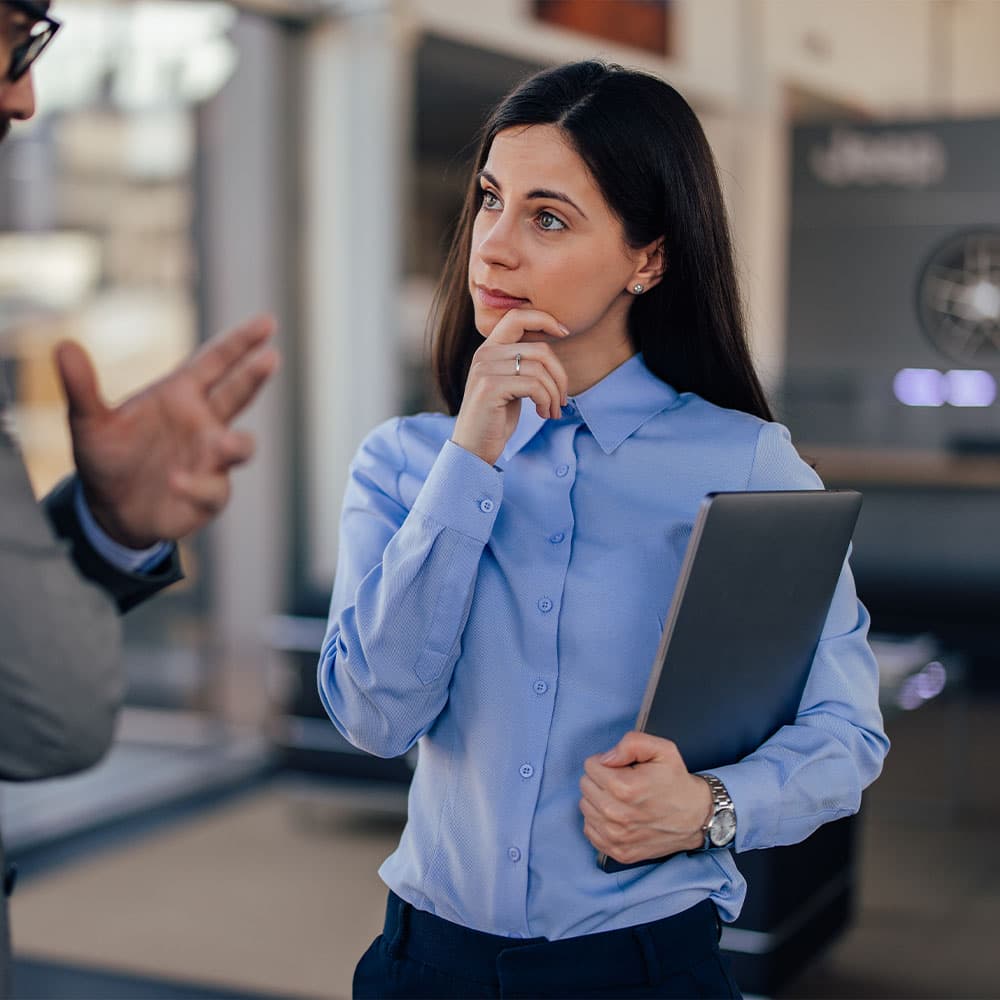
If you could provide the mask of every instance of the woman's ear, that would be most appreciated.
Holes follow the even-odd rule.
[[[636,252],[637,265],[629,284],[629,290],[635,294],[642,294],[635,289],[641,288],[642,292],[647,291],[660,282],[668,266],[665,244],[665,239],[662,237]]]

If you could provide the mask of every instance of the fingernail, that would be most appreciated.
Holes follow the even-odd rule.
[[[614,749],[612,749],[603,754],[600,758],[600,762],[603,764],[607,764],[612,762],[615,758],[616,754]]]
[[[560,323],[557,323],[558,327],[564,336],[568,336],[570,333],[570,331],[567,327]]]

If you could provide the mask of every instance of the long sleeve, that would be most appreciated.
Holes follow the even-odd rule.
[[[742,851],[799,842],[824,823],[857,812],[863,790],[879,775],[888,746],[878,705],[878,667],[867,639],[870,618],[857,598],[851,570],[845,562],[794,724],[783,727],[760,749],[737,764],[714,770],[730,792],[738,816],[736,850]],[[748,490],[823,488],[819,478],[797,455],[783,426],[771,424],[762,427]]]
[[[319,663],[319,688],[325,707],[340,732],[356,746],[379,756],[390,757],[404,753],[431,727],[447,701],[449,683],[470,608],[481,556],[499,511],[502,495],[502,473],[447,440],[410,507],[400,493],[407,478],[407,462],[396,420],[381,426],[365,441],[351,467],[342,515],[339,557],[328,628]]]
[[[124,612],[147,599],[162,589],[183,577],[176,546],[171,546],[162,561],[150,570],[130,571],[113,564],[96,549],[79,518],[76,507],[77,477],[67,477],[41,503],[57,536],[68,541],[70,554],[78,570],[83,576],[97,584],[114,598],[119,611]]]
[[[121,698],[120,623],[112,597],[78,575],[62,544],[56,541],[34,497],[19,455],[8,441],[0,436],[0,713],[0,779],[25,780],[55,776],[85,768],[101,757],[112,740],[115,714]]]

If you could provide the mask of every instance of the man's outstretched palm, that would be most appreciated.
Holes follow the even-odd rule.
[[[226,505],[230,491],[229,470],[251,458],[255,444],[251,436],[229,426],[278,367],[279,357],[274,347],[264,347],[275,331],[274,320],[261,316],[213,340],[167,376],[111,409],[101,399],[93,367],[84,349],[68,341],[56,349],[56,361],[69,406],[69,420],[75,460],[88,504],[100,526],[114,539],[133,548],[144,548],[164,539],[178,539],[200,528]]]

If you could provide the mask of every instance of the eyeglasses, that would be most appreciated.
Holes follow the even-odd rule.
[[[7,7],[15,8],[33,20],[26,37],[11,46],[10,64],[5,78],[13,84],[24,76],[51,41],[62,23],[46,15],[40,4],[25,0],[4,0]]]

